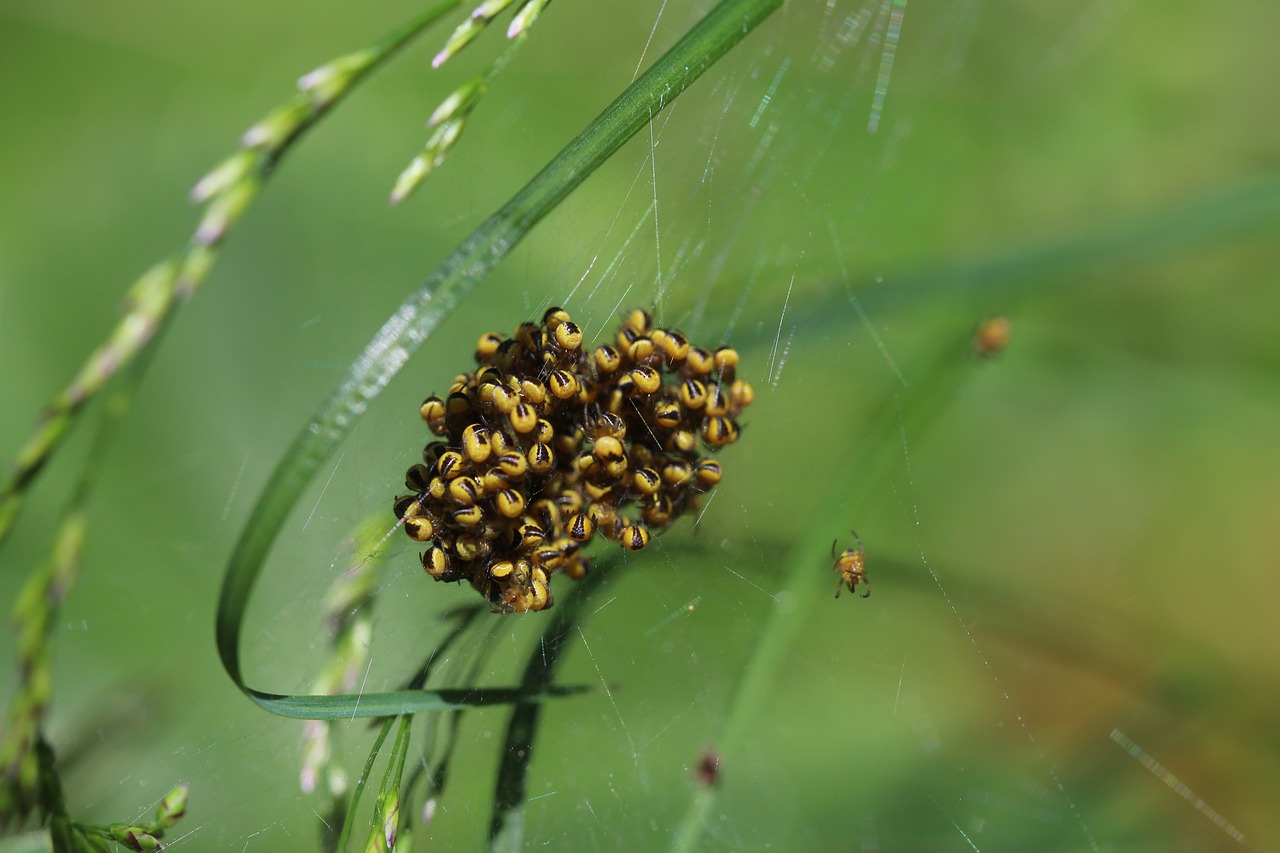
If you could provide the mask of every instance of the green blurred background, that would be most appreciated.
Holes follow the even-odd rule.
[[[723,60],[532,233],[442,327],[372,409],[289,523],[249,615],[248,668],[255,686],[305,692],[327,650],[317,602],[342,565],[341,540],[360,518],[385,509],[426,437],[415,408],[469,365],[474,339],[565,303],[595,340],[625,306],[648,305],[698,341],[735,343],[758,393],[740,443],[721,454],[728,475],[696,529],[687,521],[613,571],[562,677],[602,689],[548,706],[530,779],[529,843],[558,849],[663,850],[695,790],[699,752],[714,748],[773,611],[801,607],[807,615],[744,751],[727,756],[702,843],[707,850],[1209,850],[1280,845],[1280,662],[1277,485],[1280,481],[1280,111],[1274,109],[1276,3],[791,2]],[[174,322],[112,453],[91,459],[84,428],[47,471],[3,557],[2,601],[42,558],[79,467],[103,466],[85,568],[56,632],[53,733],[73,814],[86,820],[134,819],[180,780],[192,785],[181,850],[316,849],[315,803],[297,787],[299,723],[268,717],[241,697],[217,665],[212,627],[217,588],[230,548],[272,466],[356,353],[406,293],[708,8],[708,3],[558,1],[478,108],[456,151],[412,201],[388,208],[390,183],[426,139],[422,123],[438,101],[498,51],[495,31],[438,72],[428,68],[442,29],[372,79],[291,155],[227,246],[212,278]],[[0,452],[11,458],[41,408],[111,328],[126,284],[185,240],[196,219],[184,195],[253,120],[287,98],[299,74],[374,39],[420,10],[412,3],[100,3],[9,1],[0,12]],[[396,538],[379,599],[368,689],[394,686],[440,636],[434,615],[474,596],[423,579],[412,547]],[[506,709],[469,713],[449,790],[421,840],[425,849],[477,848],[484,839]],[[516,679],[543,616],[486,621],[486,683]],[[827,546],[854,526],[867,544],[875,597],[833,601]],[[977,321],[995,313],[1013,320],[1009,351],[981,364],[965,348]],[[914,416],[943,358],[960,374],[933,416]],[[368,725],[352,724],[343,739],[353,771],[367,752]],[[812,573],[807,601],[777,595],[796,571]],[[872,440],[866,424],[902,413],[902,428]],[[13,689],[13,654],[4,654],[2,690]],[[464,673],[479,638],[444,673]]]

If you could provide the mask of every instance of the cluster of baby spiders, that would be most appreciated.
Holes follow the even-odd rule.
[[[856,531],[851,532],[858,544],[856,548],[845,549],[837,555],[835,550],[837,541],[833,540],[831,551],[833,562],[833,570],[839,572],[840,576],[835,593],[837,599],[845,587],[852,593],[860,582],[866,585],[866,591],[861,597],[866,598],[871,595],[869,578],[865,569],[866,550]]]
[[[697,507],[699,497],[722,480],[721,464],[699,454],[700,443],[714,451],[738,440],[737,416],[755,399],[751,385],[736,377],[737,352],[727,347],[710,350],[694,346],[678,331],[656,328],[649,313],[637,309],[626,316],[612,343],[585,350],[582,331],[562,308],[550,308],[539,323],[523,322],[510,339],[491,332],[478,339],[476,372],[457,375],[446,397],[427,397],[420,414],[438,440],[426,445],[422,462],[408,469],[405,482],[412,493],[397,498],[393,510],[412,540],[432,543],[420,557],[425,571],[438,581],[468,581],[499,613],[543,610],[553,605],[549,579],[557,571],[579,579],[589,568],[581,550],[598,533],[631,551],[640,549],[681,515]]]

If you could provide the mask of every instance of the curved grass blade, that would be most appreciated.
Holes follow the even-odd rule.
[[[98,395],[109,380],[141,353],[155,350],[159,336],[181,304],[188,300],[216,264],[218,246],[231,226],[243,216],[288,150],[366,76],[460,4],[462,0],[443,0],[365,49],[342,57],[305,76],[299,84],[302,92],[246,133],[242,149],[210,172],[193,191],[198,201],[208,201],[204,216],[183,252],[152,267],[131,286],[125,299],[125,314],[103,343],[93,352],[65,388],[46,405],[34,431],[11,464],[7,479],[0,486],[0,546],[5,542],[22,507],[27,490],[66,437],[85,405]]]
[[[290,697],[262,693],[246,685],[240,662],[240,638],[244,614],[257,579],[283,523],[318,470],[376,398],[430,334],[527,233],[628,140],[674,100],[706,70],[782,4],[782,0],[723,0],[601,113],[512,199],[475,230],[386,322],[351,365],[346,376],[295,439],[264,488],[237,543],[224,576],[217,615],[216,634],[220,658],[229,676],[249,697],[275,714],[323,713],[341,716],[340,703],[345,700],[347,714],[377,706],[379,715],[455,706],[478,692],[456,691],[448,698],[441,692],[377,694],[324,698],[320,708],[311,708],[312,697]],[[505,694],[507,702],[531,698],[521,691],[489,692],[486,701]]]
[[[963,337],[947,341],[908,391],[887,390],[881,400],[867,411],[874,413],[868,428],[857,434],[859,447],[831,477],[832,493],[820,505],[829,507],[813,524],[820,529],[847,528],[858,507],[875,499],[882,491],[894,457],[882,450],[897,443],[900,431],[911,434],[915,442],[937,422],[976,363],[969,354],[967,329]],[[800,540],[789,559],[789,579],[783,595],[793,606],[772,608],[733,697],[716,751],[728,765],[748,747],[756,718],[765,701],[776,692],[773,687],[816,603],[829,599],[833,574],[823,569],[830,561],[825,541],[808,536]],[[685,853],[696,848],[706,824],[706,816],[718,794],[718,786],[706,785],[695,792],[673,837],[672,850]]]
[[[535,703],[520,703],[513,709],[507,728],[499,765],[489,837],[490,849],[494,851],[518,851],[523,849],[524,812],[526,779],[533,752],[533,744],[542,705]],[[576,585],[568,599],[552,612],[551,620],[541,635],[537,647],[530,653],[520,685],[531,692],[551,689],[560,657],[579,622],[579,615],[585,602],[604,576],[603,566],[598,566]]]

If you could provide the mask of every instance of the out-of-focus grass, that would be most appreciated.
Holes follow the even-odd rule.
[[[584,850],[664,847],[696,786],[691,767],[721,734],[734,693],[798,541],[825,545],[853,525],[868,543],[875,596],[818,603],[742,754],[724,763],[707,848],[964,847],[1065,849],[1231,849],[1237,842],[1114,743],[1113,729],[1132,739],[1261,849],[1280,836],[1271,805],[1280,782],[1276,722],[1274,485],[1280,477],[1275,217],[1228,229],[1209,201],[1253,185],[1267,201],[1280,157],[1280,116],[1269,109],[1278,9],[1260,0],[1224,10],[1198,3],[1076,9],[1018,3],[908,8],[878,134],[864,132],[881,53],[837,40],[840,21],[863,7],[839,3],[823,38],[822,8],[795,5],[681,101],[656,140],[660,249],[647,219],[600,293],[586,299],[653,197],[646,133],[570,200],[463,305],[349,441],[323,498],[292,522],[253,612],[251,672],[283,690],[304,690],[326,650],[315,612],[349,521],[384,504],[423,438],[414,407],[466,365],[475,335],[525,320],[544,300],[561,301],[598,254],[573,307],[593,334],[623,305],[650,300],[659,253],[669,287],[668,320],[715,337],[746,293],[734,338],[759,392],[741,443],[725,452],[726,480],[695,531],[684,524],[606,579],[561,678],[610,685],[611,693],[557,702],[541,719],[525,817],[529,838]],[[623,14],[558,1],[444,167],[402,210],[385,209],[390,181],[421,143],[425,113],[473,67],[428,74],[425,48],[388,70],[300,150],[231,244],[215,277],[178,320],[124,429],[93,512],[85,569],[55,642],[54,741],[67,754],[70,807],[89,820],[140,812],[179,779],[191,782],[190,850],[263,845],[307,850],[316,820],[296,786],[298,724],[266,717],[241,699],[216,666],[211,623],[220,569],[255,494],[295,430],[396,301],[630,80],[661,3]],[[415,9],[384,2],[319,15],[304,6],[190,8],[138,1],[110,8],[10,4],[0,34],[3,182],[0,186],[0,449],[16,449],[38,408],[106,331],[123,286],[189,231],[186,189],[301,72],[376,35]],[[1010,351],[978,368],[928,437],[896,436],[877,451],[889,473],[872,507],[827,530],[831,473],[865,449],[855,428],[898,378],[920,385],[930,347],[999,310],[1014,319]],[[468,594],[423,582],[405,545],[379,607],[369,685],[390,686],[430,647],[430,617]],[[471,847],[486,830],[505,711],[467,716],[446,799],[425,837]],[[84,438],[53,466],[2,560],[0,595],[11,601],[20,577],[41,558]],[[1192,210],[1184,230],[1133,253],[1092,243],[1072,262],[983,267],[984,261],[1155,221],[1172,209]],[[515,681],[540,624],[511,618],[496,630],[491,682]],[[695,16],[684,4],[667,4],[649,59]],[[779,327],[783,345],[798,325],[775,389],[766,375]],[[883,352],[846,297],[862,297]],[[790,60],[766,112],[749,125],[766,91]],[[352,769],[369,738],[353,727]]]

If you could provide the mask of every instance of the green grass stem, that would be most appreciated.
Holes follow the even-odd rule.
[[[526,782],[534,751],[533,747],[542,705],[537,703],[522,703],[515,706],[509,719],[500,756],[489,835],[490,849],[496,853],[522,850],[524,842],[524,808],[526,800]],[[521,683],[523,688],[533,691],[550,688],[563,653],[577,631],[585,604],[608,573],[608,564],[594,566],[588,576],[575,585],[569,596],[555,609],[528,658]]]
[[[345,851],[354,823],[354,818],[367,783],[378,755],[396,718],[392,717],[385,720],[367,758],[360,777],[353,789],[337,844],[334,849],[338,851]]]
[[[813,525],[817,529],[847,529],[859,510],[884,490],[895,456],[884,451],[901,443],[900,434],[908,434],[915,443],[937,422],[976,363],[968,348],[968,330],[962,338],[950,339],[940,346],[932,364],[927,365],[909,390],[890,388],[870,409],[872,420],[856,438],[858,449],[830,476],[831,492],[821,504],[828,508]],[[777,694],[776,684],[802,630],[812,622],[812,609],[829,603],[830,593],[824,595],[822,589],[834,590],[835,572],[822,570],[830,564],[829,543],[822,539],[801,537],[787,561],[788,582],[767,618],[730,703],[727,718],[715,748],[723,767],[730,768],[750,744],[752,732],[763,706]],[[673,837],[672,851],[683,853],[696,849],[707,823],[707,814],[719,795],[719,785],[703,785],[695,791]],[[870,575],[875,576],[874,552],[867,562]]]

